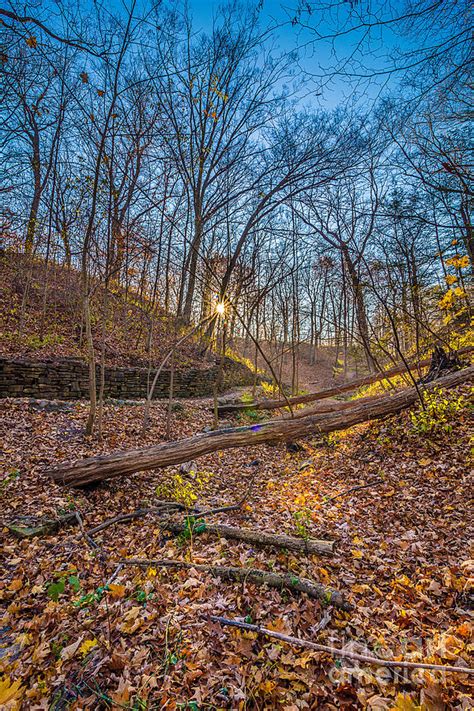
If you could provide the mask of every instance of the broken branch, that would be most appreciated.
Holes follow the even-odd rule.
[[[304,578],[298,577],[289,573],[279,574],[272,572],[263,571],[259,569],[209,565],[188,563],[182,561],[162,559],[124,559],[120,561],[123,565],[133,565],[143,567],[164,567],[188,569],[193,569],[204,572],[223,579],[228,580],[259,585],[266,585],[280,590],[288,589],[302,593],[306,593],[309,597],[317,599],[349,612],[353,607],[343,596],[341,592]]]
[[[408,669],[423,669],[453,673],[474,674],[474,668],[453,666],[447,666],[434,664],[413,662],[392,659],[388,660],[375,657],[316,643],[288,635],[256,625],[226,618],[218,616],[210,616],[211,621],[218,623],[224,626],[230,626],[239,628],[274,638],[292,645],[327,653],[336,656],[379,666],[388,667],[394,667]]]

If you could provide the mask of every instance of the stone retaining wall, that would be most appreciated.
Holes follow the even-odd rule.
[[[71,358],[64,358],[39,362],[22,359],[8,359],[0,356],[0,398],[11,397],[24,397],[59,400],[88,399],[88,365],[83,361]],[[105,397],[127,400],[145,398],[147,390],[147,368],[129,368],[107,367],[105,371]],[[212,396],[218,370],[217,364],[204,369],[191,368],[183,371],[176,370],[174,374],[174,396],[188,398]],[[246,366],[226,357],[223,389],[252,384],[254,375]],[[153,393],[155,398],[165,398],[169,395],[170,370],[162,370]],[[99,383],[99,368],[97,368],[97,383]]]

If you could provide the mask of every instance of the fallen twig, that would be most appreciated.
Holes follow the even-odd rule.
[[[182,504],[171,502],[163,502],[165,503],[153,507],[141,508],[127,514],[121,514],[105,521],[88,531],[88,535],[93,535],[116,523],[122,523],[142,517],[150,513],[158,514],[163,513],[169,509],[173,509],[184,510],[185,508]]]
[[[386,482],[382,481],[384,480],[380,480],[361,485],[355,486],[350,488],[331,497],[324,500],[325,503],[328,503],[346,495],[355,491],[378,486]]]
[[[106,582],[105,587],[106,587],[112,583],[117,577],[120,573],[121,571],[124,567],[123,563],[119,563],[116,568],[114,572]]]
[[[353,607],[343,596],[341,592],[304,578],[298,577],[289,573],[281,574],[265,571],[259,569],[209,565],[188,563],[182,561],[162,559],[123,559],[119,562],[125,565],[134,565],[142,567],[165,567],[191,569],[204,572],[223,579],[259,585],[267,585],[281,590],[286,588],[298,592],[305,593],[312,598],[319,599],[328,604],[332,604],[342,610],[350,611]]]
[[[315,643],[310,641],[287,635],[256,625],[213,615],[209,619],[224,626],[231,626],[243,629],[277,639],[292,645],[328,653],[335,656],[385,667],[395,667],[407,669],[425,669],[453,673],[474,674],[474,668],[465,667],[449,666],[425,663],[411,662],[393,659],[387,660],[329,646]]]
[[[95,549],[99,548],[98,544],[91,537],[90,533],[86,532],[83,523],[80,513],[76,510],[75,516],[79,526],[82,535],[90,547],[95,550]]]
[[[143,517],[150,513],[156,514],[160,514],[170,509],[186,510],[185,506],[177,502],[164,502],[152,507],[141,508],[127,514],[122,514],[105,521],[88,531],[89,536],[93,535],[116,523],[121,523]],[[196,506],[192,511],[192,513],[202,517],[224,512],[236,510],[242,507],[247,500],[253,485],[256,474],[254,474],[242,498],[235,504],[226,505],[202,511]]]

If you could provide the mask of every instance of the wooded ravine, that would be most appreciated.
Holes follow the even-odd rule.
[[[117,3],[11,0],[0,9],[0,152],[0,442],[0,711],[158,711],[312,711],[467,711],[474,708],[472,444],[474,245],[471,143],[472,99],[472,16],[467,0],[325,1],[133,0]]]

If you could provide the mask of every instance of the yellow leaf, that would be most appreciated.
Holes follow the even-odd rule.
[[[318,568],[318,570],[319,576],[322,582],[326,584],[330,582],[330,575],[326,568],[320,567],[322,568]]]
[[[363,555],[362,551],[354,549],[350,551],[351,552],[354,558],[356,559],[360,559],[364,556]]]
[[[406,587],[413,587],[413,586],[410,580],[406,574],[396,577],[394,583]]]
[[[392,707],[390,711],[420,711],[421,707],[415,703],[409,695],[403,694],[398,694],[395,701],[395,705]]]
[[[23,582],[21,578],[17,578],[17,579],[12,580],[11,584],[9,585],[8,590],[12,591],[16,591],[22,588],[23,584]]]
[[[432,460],[428,458],[424,458],[417,461],[420,466],[428,466],[430,463],[431,465]]]
[[[358,536],[354,536],[352,540],[354,544],[358,545],[363,544],[363,540],[359,537]]]
[[[355,593],[359,593],[370,592],[371,590],[370,586],[366,584],[354,584],[351,588],[351,590]]]
[[[266,694],[270,694],[274,689],[276,685],[276,681],[267,680],[259,684],[259,686],[260,690],[264,692]]]
[[[15,682],[11,683],[10,677],[6,677],[0,681],[0,707],[7,703],[12,701],[16,701],[20,699],[22,695],[24,690],[21,684],[21,680],[16,680]]]
[[[127,588],[123,585],[115,584],[114,583],[110,583],[108,587],[108,589],[112,597],[116,598],[120,598],[124,597],[126,589]]]
[[[91,651],[91,649],[98,645],[98,642],[96,638],[89,640],[85,640],[81,645],[79,649],[79,653],[84,657]]]

